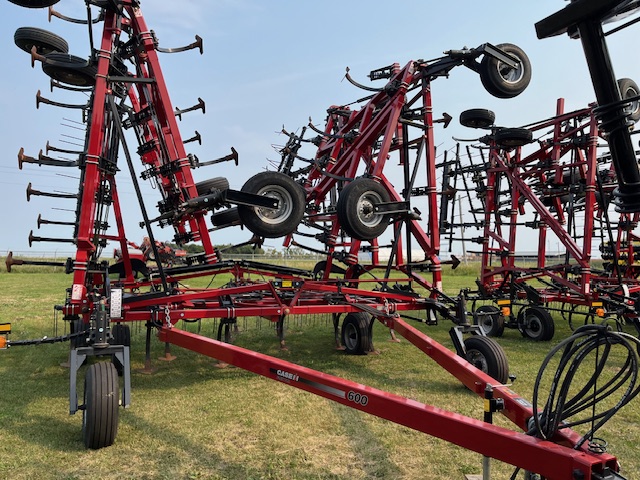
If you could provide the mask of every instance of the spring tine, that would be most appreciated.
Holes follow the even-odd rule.
[[[65,221],[58,221],[43,219],[39,213],[37,220],[37,225],[39,230],[42,224],[46,224],[63,225],[69,226],[73,226],[77,223],[73,222]]]
[[[192,142],[197,141],[200,146],[202,143],[202,141],[200,133],[196,130],[194,136],[188,139],[183,141],[183,144],[186,144]]]
[[[7,256],[5,260],[5,265],[8,273],[10,273],[13,265],[29,265],[52,266],[60,266],[64,267],[65,263],[61,262],[45,261],[36,261],[30,260],[14,259],[12,251],[10,251]]]
[[[31,183],[29,183],[26,192],[27,197],[27,201],[31,201],[30,200],[31,195],[38,196],[44,196],[58,198],[78,198],[78,194],[70,194],[56,193],[44,192],[37,190],[33,189]]]
[[[89,104],[77,105],[79,104],[66,104],[58,102],[53,101],[42,96],[39,89],[36,95],[36,106],[38,110],[41,102],[42,103],[54,106],[65,108],[77,109],[86,110],[89,108]]]
[[[217,159],[209,161],[204,162],[200,162],[200,161],[196,159],[195,164],[195,168],[221,163],[229,161],[234,161],[235,165],[238,166],[238,153],[233,146],[231,149],[232,153]]]
[[[195,35],[195,41],[187,46],[182,47],[170,48],[166,48],[156,47],[156,51],[163,53],[177,53],[186,51],[197,48],[202,56],[203,52],[203,40],[199,35]]]
[[[48,19],[50,23],[53,16],[64,21],[77,24],[82,24],[87,25],[90,21],[83,19],[77,19],[65,16],[58,12],[59,11],[54,10],[53,6],[49,6],[48,13]],[[98,23],[104,19],[104,11],[101,9],[99,14],[97,18],[91,19],[91,23]]]
[[[177,106],[175,109],[175,116],[177,116],[181,121],[181,115],[188,112],[198,110],[198,109],[202,110],[202,113],[205,114],[205,103],[199,96],[198,98],[198,103],[191,107],[190,107],[183,109],[179,109]]]
[[[66,85],[52,78],[50,80],[50,89],[52,93],[55,86],[55,88],[57,88],[71,91],[82,92],[91,92],[93,89],[93,87],[75,87]]]
[[[28,239],[30,248],[33,242],[49,242],[70,243],[76,243],[75,239],[54,238],[48,237],[44,237],[34,236],[31,230]]]
[[[47,140],[46,147],[46,151],[47,155],[50,151],[61,152],[59,153],[75,154],[80,155],[85,153],[86,152],[80,150],[76,150],[64,149],[52,146],[51,146],[49,142]]]

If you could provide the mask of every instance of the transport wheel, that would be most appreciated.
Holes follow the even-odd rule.
[[[88,63],[88,61],[79,57],[65,53],[54,52],[44,56],[46,60],[42,64],[42,69],[44,73],[55,80],[71,85],[82,87],[93,86],[95,83],[96,67]]]
[[[369,351],[373,350],[372,329],[372,324],[371,317],[367,314],[363,312],[350,313],[344,318],[341,331],[341,335],[342,343],[345,348],[345,352],[352,355],[362,355]]]
[[[460,117],[460,125],[471,128],[487,128],[493,125],[495,121],[495,114],[492,110],[477,108],[479,109],[471,109],[461,112]]]
[[[517,67],[513,68],[491,56],[485,54],[481,61],[479,70],[481,82],[487,91],[492,95],[498,98],[511,98],[517,96],[525,90],[531,79],[531,64],[525,52],[517,46],[509,43],[497,44],[497,48],[517,58],[520,64]]]
[[[484,332],[487,336],[496,337],[502,337],[504,330],[504,318],[497,306],[489,305],[482,305],[477,308],[474,313],[474,318],[475,322]]]
[[[198,196],[208,195],[214,189],[222,191],[229,189],[229,182],[227,178],[223,177],[215,177],[210,179],[199,182],[195,184]]]
[[[532,143],[532,133],[530,130],[521,128],[501,128],[495,132],[494,138],[497,144],[504,147],[517,147]]]
[[[30,8],[45,8],[56,4],[60,0],[9,0],[9,2],[23,7]]]
[[[624,99],[640,96],[640,90],[638,86],[635,81],[629,78],[622,78],[617,81],[619,89],[621,94],[621,98]],[[632,100],[630,110],[629,108],[628,118],[634,122],[634,123],[640,120],[640,100],[636,98],[633,102]]]
[[[548,341],[552,339],[555,331],[555,327],[553,319],[548,311],[541,307],[530,307],[519,310],[518,318],[518,327],[524,337],[537,341]]]
[[[240,225],[241,223],[239,212],[237,207],[232,207],[212,213],[211,220],[213,225],[220,228],[235,225]]]
[[[83,422],[83,440],[86,448],[97,449],[112,445],[116,437],[118,424],[119,389],[118,376],[116,369],[111,362],[97,362],[88,367],[85,376]]]
[[[19,48],[28,53],[31,53],[32,47],[36,47],[37,54],[44,55],[54,52],[68,53],[68,43],[61,37],[53,33],[43,29],[32,27],[19,27],[14,34],[14,42]]]
[[[381,203],[389,202],[389,195],[382,185],[370,178],[361,177],[354,180],[343,189],[338,200],[336,208],[338,220],[345,233],[355,239],[368,241],[378,237],[385,231],[389,223],[389,215],[374,212],[374,207]]]
[[[471,336],[464,341],[466,352],[466,360],[480,370],[489,375],[501,384],[508,383],[508,363],[505,352],[496,341],[490,338],[482,336]]]
[[[249,179],[243,186],[240,191],[274,198],[279,201],[278,209],[263,208],[244,205],[238,205],[238,213],[243,224],[256,235],[268,238],[275,238],[285,236],[293,232],[303,218],[305,209],[305,196],[299,185],[292,179],[281,172],[259,172]]]

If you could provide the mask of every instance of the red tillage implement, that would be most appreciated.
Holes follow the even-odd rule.
[[[51,33],[22,28],[15,42],[42,63],[43,69],[61,87],[90,93],[90,103],[82,107],[87,117],[86,142],[76,161],[64,162],[44,156],[35,159],[20,153],[18,162],[80,168],[81,176],[73,238],[77,251],[66,267],[74,278],[65,303],[60,308],[72,326],[70,364],[70,412],[82,409],[84,442],[89,449],[112,445],[117,431],[119,397],[123,406],[130,405],[129,322],[146,321],[149,346],[151,330],[157,329],[159,339],[227,362],[248,370],[430,434],[553,479],[619,478],[616,457],[593,448],[593,430],[585,436],[555,424],[566,418],[556,410],[541,412],[504,385],[509,370],[501,347],[468,322],[464,295],[452,300],[440,291],[435,175],[429,81],[462,64],[478,70],[489,92],[504,98],[516,95],[527,83],[525,58],[486,44],[474,50],[453,51],[435,64],[412,62],[403,69],[395,66],[389,70],[389,84],[374,95],[366,108],[335,121],[344,122],[344,132],[329,125],[319,149],[341,154],[329,157],[335,166],[313,172],[302,189],[288,172],[264,172],[249,179],[240,192],[229,189],[226,180],[218,177],[196,185],[190,170],[206,164],[186,154],[175,117],[195,108],[205,109],[202,100],[192,109],[179,110],[172,107],[156,53],[202,47],[201,39],[183,49],[162,49],[145,23],[137,0],[93,2],[100,10],[100,17],[85,22],[104,24],[100,40],[88,61],[66,54],[66,42]],[[277,323],[282,336],[284,318],[291,314],[333,313],[337,332],[338,317],[344,313],[343,338],[353,354],[371,348],[369,331],[375,318],[407,339],[473,391],[485,397],[485,422],[476,420],[222,342],[222,327],[244,316],[263,316]],[[304,212],[308,200],[323,202],[336,184],[332,175],[345,178],[343,193],[350,192],[337,207],[332,235],[350,237],[346,265],[355,268],[362,241],[376,245],[372,232],[394,221],[395,269],[409,274],[404,286],[389,286],[391,263],[371,290],[356,272],[338,280],[301,270],[252,262],[222,261],[214,248],[204,220],[208,211],[237,203],[239,220],[258,237],[287,237],[289,242],[300,222],[315,223],[318,212]],[[136,191],[157,268],[140,280],[129,255],[116,183],[119,150],[123,152]],[[398,148],[408,169],[408,149],[418,146],[427,156],[429,210],[426,233],[410,210],[411,174],[407,172],[404,196],[399,195],[382,174],[388,151]],[[187,266],[167,268],[162,264],[151,225],[173,226],[177,243],[201,242],[205,253],[190,258]],[[452,352],[405,322],[400,315],[406,311],[437,312],[457,323],[450,331],[458,352]],[[158,218],[148,218],[124,131],[133,129],[145,170],[141,176],[155,184],[161,194]],[[426,254],[433,281],[423,281],[401,257],[400,226],[404,224]],[[179,330],[176,325],[181,319],[215,318],[221,321],[217,340]],[[184,279],[230,273],[233,279],[223,288],[193,289],[183,286]],[[594,329],[586,346],[607,341],[635,352],[623,335]],[[123,266],[112,272],[99,254],[109,241],[119,244]],[[79,407],[76,395],[76,375],[87,356],[107,358],[86,367],[84,404]],[[491,414],[500,410],[521,432],[491,425]],[[26,7],[51,6],[55,1],[11,0]],[[31,341],[10,341],[8,346],[68,340],[69,336]],[[417,294],[410,288],[413,280],[430,291],[429,299]],[[416,121],[420,135],[411,141],[404,126]],[[326,270],[330,272],[334,245],[329,240]],[[107,212],[114,211],[115,232],[110,231]],[[353,202],[359,210],[355,220],[347,213]],[[360,132],[348,146],[344,142],[355,128]],[[359,165],[365,166],[367,177],[355,178]],[[421,111],[406,112],[419,98]],[[38,102],[74,108],[40,97]],[[414,87],[419,89],[415,97],[404,98]],[[56,241],[31,235],[30,241]],[[462,334],[477,333],[463,342]],[[2,329],[3,339],[11,328]]]

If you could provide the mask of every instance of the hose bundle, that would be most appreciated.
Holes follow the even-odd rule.
[[[574,447],[578,450],[588,439],[590,451],[599,452],[606,450],[606,443],[594,437],[594,433],[625,405],[631,401],[640,391],[638,375],[640,340],[628,334],[611,331],[606,325],[586,325],[577,329],[574,334],[554,347],[544,360],[536,379],[533,397],[533,414],[529,434],[545,439],[551,439],[559,429],[589,424],[589,429]],[[538,407],[538,399],[544,374],[552,359],[561,351],[560,360],[549,389],[549,396],[541,412]],[[581,369],[588,359],[593,359],[593,370],[582,387],[571,388],[580,370],[579,377],[584,378],[583,372],[587,367]],[[611,406],[602,406],[603,401],[620,391],[622,392],[617,402]],[[584,411],[588,411],[587,415],[577,416]]]

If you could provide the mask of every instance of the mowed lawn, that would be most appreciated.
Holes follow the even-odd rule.
[[[71,417],[68,412],[69,370],[60,365],[68,359],[68,343],[12,348],[0,352],[0,479],[372,479],[463,479],[465,474],[481,473],[481,456],[432,437],[235,368],[222,368],[212,359],[173,346],[171,353],[178,357],[172,362],[161,361],[165,347],[154,338],[152,342],[153,375],[144,373],[145,332],[142,325],[134,325],[132,334],[132,406],[120,411],[119,433],[113,446],[96,451],[85,450],[81,435],[81,412]],[[374,326],[375,355],[349,356],[335,350],[330,319],[321,316],[290,320],[286,326],[287,350],[281,350],[270,322],[251,318],[240,321],[235,344],[479,419],[483,417],[483,401],[460,385],[453,377],[407,341],[389,342],[389,332],[380,323]],[[72,278],[61,273],[16,268],[14,273],[0,272],[0,322],[12,322],[13,341],[55,335],[54,305],[62,303]],[[545,356],[554,345],[571,334],[566,322],[557,317],[555,339],[541,344],[524,339],[517,330],[508,329],[499,341],[508,356],[511,372],[518,376],[512,389],[531,400],[536,375]],[[618,458],[627,479],[640,479],[640,397],[615,416],[597,435],[608,441],[608,450]],[[471,269],[454,274],[445,271],[445,284],[450,292],[474,285],[475,272]],[[451,349],[450,322],[442,320],[438,326],[415,325]],[[509,479],[514,470],[512,466],[494,461],[492,479]],[[201,333],[214,337],[215,326],[212,320],[202,320]],[[57,334],[65,333],[65,323],[58,317]],[[495,423],[511,428],[509,422],[497,415]],[[195,332],[198,324],[177,325]],[[79,393],[84,383],[81,370]]]

